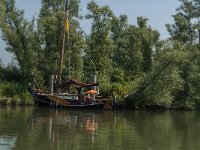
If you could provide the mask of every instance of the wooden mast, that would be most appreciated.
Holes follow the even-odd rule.
[[[61,80],[63,65],[64,51],[65,45],[65,41],[66,35],[65,37],[65,32],[68,32],[68,39],[69,37],[69,30],[70,29],[66,30],[68,27],[67,28],[68,24],[68,11],[67,13],[68,9],[68,0],[65,1],[64,16],[64,22],[63,31],[62,46],[60,53],[60,58],[59,67],[58,76],[59,84],[61,84]]]

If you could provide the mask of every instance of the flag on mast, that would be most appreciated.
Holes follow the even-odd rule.
[[[69,22],[68,18],[66,18],[65,29],[68,33],[69,31]]]

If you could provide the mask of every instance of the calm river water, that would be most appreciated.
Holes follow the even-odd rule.
[[[0,150],[9,150],[13,149],[20,150],[180,150],[191,150],[200,149],[200,112],[168,111],[118,111],[120,112],[106,111],[66,110],[46,109],[40,109],[31,107],[19,108],[0,108]]]

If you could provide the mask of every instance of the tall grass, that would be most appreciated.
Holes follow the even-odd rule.
[[[16,105],[20,104],[23,105],[28,104],[32,104],[33,102],[32,103],[32,98],[27,89],[27,86],[26,86],[22,84],[9,82],[10,83],[0,83],[0,94],[1,104],[7,104]]]

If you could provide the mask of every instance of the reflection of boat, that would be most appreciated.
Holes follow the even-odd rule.
[[[88,119],[86,122],[86,125],[85,126],[86,130],[93,132],[97,130],[98,128],[98,123],[97,122],[93,122],[95,121],[93,120]]]
[[[86,138],[88,143],[89,141],[93,143],[96,137],[97,134],[98,136],[99,129],[101,129],[104,127],[103,120],[105,121],[105,119],[109,122],[113,120],[113,112],[111,111],[93,110],[83,110],[77,109],[79,110],[71,109],[73,110],[61,109],[55,109],[39,108],[35,108],[32,115],[31,128],[30,130],[34,133],[41,134],[35,131],[40,131],[48,136],[51,141],[50,143],[54,144],[58,144],[59,142],[64,141],[65,145],[76,143],[77,144],[74,145],[78,145],[77,143],[82,143]],[[40,135],[36,136],[33,136],[36,138]],[[61,148],[59,149],[63,149],[65,148]],[[63,147],[63,142],[62,145]],[[80,148],[75,148],[78,149]]]
[[[66,0],[65,12],[64,17],[64,26],[62,44],[62,48],[60,52],[60,60],[58,75],[58,79],[56,75],[55,78],[50,81],[51,84],[50,89],[52,89],[48,92],[43,91],[45,90],[40,90],[40,89],[37,85],[37,89],[29,87],[28,89],[32,96],[34,101],[35,105],[40,106],[50,107],[54,107],[79,108],[81,108],[104,109],[102,108],[110,109],[113,107],[112,106],[108,101],[107,99],[97,98],[94,97],[97,95],[97,91],[95,90],[95,86],[99,85],[94,80],[94,84],[88,84],[82,83],[72,79],[68,80],[67,82],[63,84],[61,81],[62,72],[65,43],[65,32],[67,32],[68,37],[67,39],[69,40],[68,12],[67,11],[68,6],[68,1]],[[62,89],[64,85],[69,86],[73,84],[78,86],[77,89],[77,94],[73,94],[69,91],[68,93],[64,92],[60,92],[60,89]],[[86,93],[82,93],[80,89],[86,87],[90,87],[90,90],[85,92]],[[56,92],[53,91],[53,86],[56,81],[57,87]],[[69,78],[70,76],[70,60],[69,62]]]

